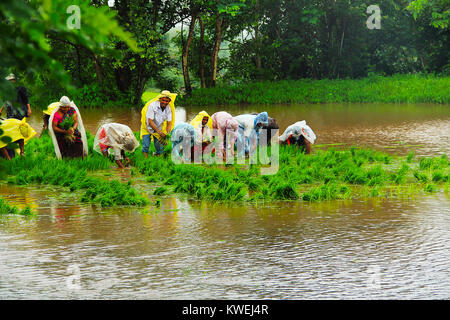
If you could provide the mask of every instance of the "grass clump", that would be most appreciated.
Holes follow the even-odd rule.
[[[0,198],[0,214],[14,214],[28,216],[34,215],[33,211],[28,207],[24,209],[21,209],[15,206],[9,205],[1,196]]]

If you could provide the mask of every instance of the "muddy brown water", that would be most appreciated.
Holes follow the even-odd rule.
[[[411,299],[450,299],[450,203],[448,193],[410,196],[403,199],[384,199],[333,201],[317,203],[279,202],[268,205],[221,205],[189,200],[181,196],[158,197],[162,206],[155,208],[152,193],[155,186],[143,183],[126,170],[118,176],[124,181],[132,178],[149,197],[152,204],[144,208],[115,208],[105,209],[79,203],[79,194],[54,186],[11,186],[0,182],[0,193],[9,203],[24,207],[28,205],[38,213],[35,217],[0,215],[0,299],[7,299],[73,299],[312,299],[316,298],[335,299]],[[449,152],[450,105],[396,105],[352,104],[343,105],[265,106],[226,107],[233,114],[264,110],[277,119],[282,130],[295,121],[305,119],[317,135],[316,144],[363,145],[398,154],[405,154],[412,150],[418,155],[438,155]],[[127,124],[136,132],[139,128],[139,110],[81,110],[88,131],[94,133],[99,124],[113,121]],[[188,108],[178,112],[190,119],[204,108]],[[38,130],[41,122],[40,114],[35,112],[29,122]],[[206,108],[210,114],[223,108]]]

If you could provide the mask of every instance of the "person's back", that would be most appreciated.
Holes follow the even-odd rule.
[[[8,101],[6,104],[7,116],[7,118],[12,118],[16,119],[21,120],[25,117],[28,117],[28,103],[29,105],[27,89],[23,86],[19,86],[15,88],[16,90],[16,100],[13,102]]]

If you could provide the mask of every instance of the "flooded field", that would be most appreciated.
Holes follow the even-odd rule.
[[[36,217],[0,216],[0,299],[85,299],[317,299],[357,299],[450,299],[450,203],[448,193],[441,193],[398,199],[343,200],[314,203],[302,202],[277,202],[263,206],[221,205],[172,196],[160,197],[162,206],[156,207],[151,185],[141,185],[153,204],[144,208],[104,208],[80,204],[77,193],[69,193],[67,189],[50,186],[14,186],[0,183],[0,194],[11,204],[30,207],[38,213]],[[273,106],[245,106],[225,109],[234,115],[247,112],[266,111],[277,120],[282,131],[292,123],[305,119],[317,135],[316,145],[335,144],[365,146],[396,154],[436,155],[449,154],[450,110],[449,105],[415,105],[335,104],[331,105]],[[87,129],[94,134],[98,126],[107,122],[121,122],[138,131],[140,123],[140,110],[119,109],[114,111],[80,110]],[[179,118],[192,119],[201,109],[178,109]],[[35,111],[29,123],[40,133],[42,113]],[[120,176],[125,182],[130,176],[130,170],[125,170]],[[205,110],[211,114],[223,108],[216,107]]]

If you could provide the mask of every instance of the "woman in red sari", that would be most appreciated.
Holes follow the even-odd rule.
[[[61,158],[73,158],[87,156],[87,146],[84,146],[83,140],[84,127],[82,132],[80,132],[79,127],[79,117],[76,106],[72,106],[69,98],[63,96],[60,101],[60,106],[53,113],[51,117],[51,128],[54,134],[53,135],[57,142],[58,150],[55,146],[55,150],[58,158],[59,158],[58,151],[59,151]]]

